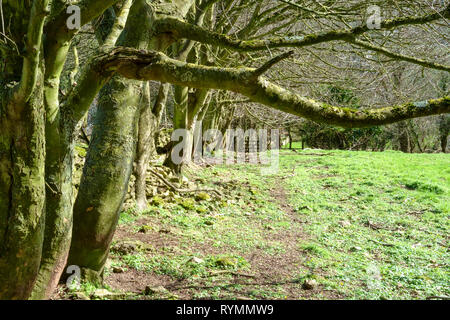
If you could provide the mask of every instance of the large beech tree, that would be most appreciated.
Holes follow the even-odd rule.
[[[97,51],[81,69],[77,84],[63,97],[60,93],[61,77],[73,39],[79,30],[68,28],[67,21],[70,16],[67,9],[74,2],[65,0],[2,0],[0,4],[0,290],[0,299],[48,298],[53,291],[70,256],[69,263],[81,266],[96,277],[101,276],[131,172],[136,146],[141,108],[143,81],[154,81],[203,90],[211,89],[226,90],[240,94],[255,102],[307,119],[344,127],[364,127],[394,123],[402,120],[450,112],[449,96],[381,108],[349,109],[316,101],[270,81],[263,75],[276,64],[292,56],[293,52],[285,52],[269,57],[256,68],[212,66],[190,63],[167,56],[166,48],[179,41],[187,40],[213,48],[223,48],[232,52],[270,52],[282,48],[304,48],[338,41],[397,60],[448,73],[450,66],[429,57],[416,57],[378,44],[369,37],[378,32],[367,25],[365,20],[327,24],[319,30],[286,36],[273,36],[264,31],[281,27],[268,23],[260,26],[261,32],[248,39],[242,31],[240,39],[185,19],[189,10],[220,5],[221,11],[258,6],[269,5],[268,13],[253,21],[253,28],[272,14],[294,9],[309,17],[324,19],[334,16],[345,17],[365,11],[372,1],[349,1],[347,5],[339,5],[337,1],[296,1],[259,1],[205,0],[199,1],[133,0],[81,0],[75,3],[80,8],[81,26],[85,26],[112,8],[113,22],[101,38]],[[78,126],[98,93],[100,100],[93,137],[75,207],[72,191],[72,166],[74,137]],[[396,7],[405,10],[392,19],[383,20],[379,26],[380,30],[395,30],[405,27],[444,23],[450,16],[450,6],[432,8],[417,0],[418,9],[414,10],[414,1],[396,1]],[[390,1],[375,1],[380,6],[389,6]],[[75,240],[71,243],[73,220]]]

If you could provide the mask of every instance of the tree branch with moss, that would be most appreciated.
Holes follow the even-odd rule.
[[[227,90],[244,95],[254,102],[260,103],[275,109],[321,123],[325,123],[348,128],[366,127],[389,124],[409,119],[446,113],[450,113],[450,97],[445,97],[419,102],[408,103],[401,105],[372,109],[358,109],[344,108],[313,100],[281,87],[261,76],[261,69],[245,68],[221,68],[190,64],[172,59],[159,52],[153,51],[140,51],[128,48],[119,47],[99,55],[95,60],[92,71],[100,75],[109,76],[115,72],[127,78],[141,80],[152,80],[170,83],[182,86],[203,89],[210,89]]]

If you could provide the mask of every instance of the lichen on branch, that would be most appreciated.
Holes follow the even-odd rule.
[[[141,80],[152,80],[169,83],[192,88],[227,90],[241,94],[253,101],[284,112],[315,121],[349,128],[360,127],[366,127],[389,124],[408,119],[446,113],[450,113],[450,97],[444,97],[417,103],[409,103],[402,105],[371,109],[352,109],[333,106],[307,98],[277,85],[259,75],[260,69],[246,68],[227,68],[213,67],[191,64],[172,59],[160,52],[152,51],[135,50],[130,48],[119,47],[103,53],[97,57],[95,65],[97,70],[102,70],[106,74],[117,73],[127,78]]]

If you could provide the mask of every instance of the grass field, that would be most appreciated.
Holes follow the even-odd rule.
[[[422,299],[438,296],[450,296],[449,211],[450,195],[450,156],[441,154],[405,154],[397,152],[380,153],[308,150],[295,152],[283,150],[280,156],[280,171],[274,176],[262,176],[258,167],[254,165],[216,166],[191,170],[188,178],[203,186],[215,188],[223,193],[221,197],[201,193],[188,198],[172,194],[153,199],[152,206],[147,212],[137,215],[132,210],[122,213],[105,279],[111,292],[120,292],[120,298],[145,299]],[[95,288],[85,284],[84,289],[89,295]]]

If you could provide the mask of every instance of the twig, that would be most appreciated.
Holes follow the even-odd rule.
[[[187,193],[206,192],[215,192],[218,196],[222,197],[223,195],[220,191],[213,189],[180,189],[175,186],[161,175],[153,170],[149,169],[150,172],[156,176],[168,187],[173,191],[175,192],[182,193]]]
[[[60,195],[61,193],[62,192],[55,191],[46,181],[45,183],[46,185],[54,195]]]
[[[83,140],[84,138],[89,146],[90,144],[90,140],[83,126],[81,127],[81,131],[83,138]]]
[[[210,271],[210,274],[216,275],[221,274],[230,274],[232,275],[246,277],[251,278],[255,278],[256,276],[254,275],[242,273],[237,272],[229,270],[223,270],[221,271]]]
[[[18,54],[19,54],[19,50],[17,44],[11,39],[6,35],[5,25],[4,20],[3,5],[2,1],[4,0],[0,0],[0,17],[1,25],[2,29],[0,33],[4,38],[5,42],[5,46],[9,40],[14,46]]]
[[[75,80],[77,73],[78,75],[79,69],[79,57],[77,48],[74,44],[73,48],[74,62],[74,66],[73,70],[69,73],[69,77],[70,85],[73,87],[77,85],[77,84]]]
[[[5,26],[4,22],[3,5],[2,0],[0,0],[0,16],[2,29],[2,33],[5,37],[6,38]]]
[[[366,226],[367,226],[372,229],[375,230],[379,230],[383,228],[374,224],[370,221],[369,220],[366,224]]]
[[[294,53],[294,51],[289,51],[275,57],[268,61],[263,65],[257,69],[253,72],[254,77],[257,78],[266,72],[272,67],[276,64],[289,57],[293,55]]]
[[[298,153],[298,151],[296,150],[300,150],[302,149],[292,149],[293,152],[297,153],[297,155],[308,156],[331,156],[335,154],[332,153],[321,154],[317,153]]]
[[[368,239],[371,241],[377,244],[384,246],[391,247],[395,247],[395,245],[393,244],[379,242],[375,240],[371,239]]]

